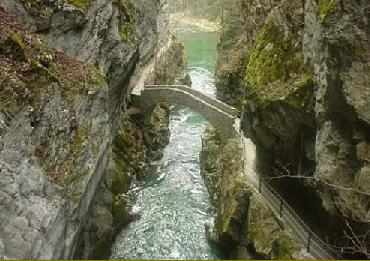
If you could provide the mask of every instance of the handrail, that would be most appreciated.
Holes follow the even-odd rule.
[[[219,100],[215,99],[212,98],[204,94],[185,85],[146,85],[145,88],[148,89],[168,88],[169,89],[177,89],[188,92],[189,93],[196,96],[201,99],[210,104],[220,109],[234,117],[237,117],[238,113],[237,109]]]
[[[310,247],[308,243],[311,243],[311,248],[309,252],[313,253],[316,252],[317,256],[321,258],[330,259],[339,259],[340,257],[336,252],[329,248],[329,245],[325,242],[314,232],[308,226],[296,213],[289,205],[272,186],[263,181],[259,178],[259,182],[261,182],[260,189],[261,194],[269,201],[271,201],[275,204],[271,204],[275,209],[275,211],[282,211],[279,209],[277,209],[277,206],[283,204],[282,212],[278,214],[280,218],[286,220],[290,226],[302,240],[307,242],[307,247]],[[313,249],[312,244],[316,244],[317,246]],[[293,223],[296,223],[294,227]]]
[[[251,183],[267,201],[275,214],[280,220],[284,221],[284,225],[290,227],[292,231],[301,242],[306,245],[308,251],[314,258],[321,259],[341,259],[341,257],[329,244],[324,241],[314,232],[308,226],[289,205],[275,189],[258,175],[254,174],[256,177],[258,185],[254,183],[256,182],[251,181]],[[241,130],[242,147],[243,151],[243,161],[244,171],[247,171],[245,167],[246,165],[246,151],[244,141],[244,135]]]
[[[239,135],[239,129],[236,125],[238,113],[236,109],[216,99],[211,98],[189,87],[181,85],[146,85],[144,89],[140,93],[134,95],[133,104],[140,107],[145,107],[150,106],[154,103],[166,102],[173,104],[189,106],[200,113],[214,126],[219,129],[222,136],[226,138],[234,137]]]
[[[200,95],[199,91],[194,93],[188,90],[193,90],[189,88],[185,89],[177,88],[171,88],[172,91],[180,92],[185,93],[193,98],[193,99],[198,100],[205,104],[214,110],[216,110],[225,115],[231,119],[235,119],[235,115],[233,115],[234,112],[231,113],[223,108],[219,108],[223,106],[221,104],[222,103],[217,100],[213,99],[206,96],[203,97],[203,94]],[[143,91],[158,90],[167,90],[171,89],[165,86],[159,85],[157,86],[146,86],[145,90]],[[203,98],[207,97],[207,99]]]
[[[274,188],[254,173],[258,184],[253,184],[256,182],[252,182],[252,185],[256,187],[261,194],[267,201],[276,215],[282,220],[284,221],[285,225],[289,226],[296,235],[306,246],[308,252],[312,254],[315,258],[322,259],[339,259],[342,257],[336,253],[328,243],[324,241],[315,233],[308,226],[296,213]],[[211,108],[215,109],[232,118],[237,119],[238,111],[234,108],[218,100],[209,97],[185,85],[146,85],[144,90],[169,89],[186,93],[201,101]],[[244,171],[246,171],[245,166],[245,158],[246,154],[244,142],[244,135],[242,130],[238,130],[242,139],[243,155],[243,163]]]

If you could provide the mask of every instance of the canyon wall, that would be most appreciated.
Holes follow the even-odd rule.
[[[136,218],[138,218],[129,205],[130,201],[129,192],[132,185],[135,181],[143,179],[151,161],[160,159],[162,156],[162,151],[169,141],[169,107],[165,104],[160,104],[144,112],[130,107],[125,115],[126,117],[116,136],[113,141],[112,152],[105,174],[100,183],[93,200],[87,221],[84,225],[79,237],[78,249],[75,254],[75,259],[105,259],[109,257],[112,243],[117,233],[126,225]]]
[[[125,208],[124,193],[130,184],[123,179],[133,179],[141,170],[143,162],[160,156],[160,149],[166,142],[155,135],[160,134],[165,137],[168,120],[168,110],[164,104],[147,113],[128,109],[131,91],[145,67],[153,58],[158,50],[168,42],[167,19],[158,0],[131,1],[127,0],[60,0],[56,1],[0,0],[0,167],[1,175],[0,188],[0,258],[13,259],[70,259],[74,257],[87,257],[92,258],[107,257],[107,247],[100,249],[112,234],[104,232],[114,229],[120,225],[114,223],[117,216],[127,220],[131,218]],[[148,121],[140,124],[134,118],[141,113]],[[126,171],[116,177],[121,168]],[[142,142],[132,144],[134,139]],[[111,223],[103,222],[111,219]]]
[[[241,0],[236,2],[235,8],[227,9],[220,39],[219,50],[219,60],[216,73],[219,98],[242,109],[242,127],[245,133],[257,146],[257,170],[259,175],[268,178],[274,177],[270,181],[315,230],[330,242],[343,247],[343,253],[351,256],[359,254],[368,256],[369,237],[362,239],[364,233],[369,230],[369,168],[370,124],[368,111],[370,107],[369,49],[368,40],[370,35],[369,16],[370,5],[368,1],[326,0],[287,1]],[[350,239],[361,238],[363,247],[354,247]]]
[[[143,111],[131,104],[126,111],[124,120],[113,141],[112,152],[105,175],[102,180],[96,193],[91,208],[87,224],[85,224],[80,236],[78,250],[75,254],[76,259],[93,259],[100,258],[105,259],[109,257],[111,245],[116,235],[123,227],[138,217],[129,204],[130,200],[129,194],[131,186],[138,180],[143,180],[151,162],[160,159],[163,155],[163,150],[169,141],[169,124],[170,110],[168,104],[160,103]],[[146,84],[180,84],[189,83],[183,46],[174,38],[172,38],[165,52],[159,54],[153,63],[152,72],[147,75]]]

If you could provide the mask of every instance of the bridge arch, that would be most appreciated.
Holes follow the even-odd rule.
[[[237,110],[234,108],[218,100],[209,97],[187,86],[181,85],[148,85],[141,91],[140,95],[134,95],[133,102],[134,106],[144,109],[149,108],[159,103],[165,102],[171,105],[180,105],[189,107],[203,116],[216,128],[218,129],[222,136],[228,138],[238,135],[238,129]]]
[[[266,182],[257,175],[253,166],[255,165],[255,157],[256,149],[252,142],[245,137],[242,131],[239,130],[240,121],[238,118],[238,113],[236,109],[218,100],[209,97],[189,87],[181,85],[147,85],[144,89],[137,91],[133,94],[133,105],[142,109],[150,108],[159,103],[165,102],[171,105],[181,105],[189,107],[201,114],[216,128],[227,138],[239,136],[242,140],[244,172],[255,191],[260,193],[264,197],[276,218],[279,222],[283,229],[289,228],[298,241],[307,246],[307,252],[317,259],[340,259],[341,257],[324,241],[314,233],[274,189]]]

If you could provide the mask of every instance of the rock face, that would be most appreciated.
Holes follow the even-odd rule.
[[[365,193],[369,193],[369,181],[366,177],[370,175],[369,168],[368,151],[370,144],[370,129],[369,100],[370,85],[369,70],[370,50],[367,40],[370,34],[369,27],[369,17],[367,13],[370,8],[370,3],[357,3],[353,5],[347,2],[334,1],[328,12],[323,13],[323,7],[310,2],[306,5],[307,13],[306,18],[307,28],[305,28],[303,41],[304,49],[307,59],[311,59],[314,65],[315,81],[317,85],[315,111],[315,117],[317,124],[315,147],[316,171],[315,175],[321,183],[319,187],[325,208],[332,212],[348,217],[365,221],[369,221],[369,206],[361,202],[369,196],[334,188],[337,186],[357,189]],[[334,185],[334,187],[326,186],[325,182]],[[315,15],[319,9],[320,16]],[[337,21],[335,24],[330,21]]]
[[[217,89],[217,98],[231,105],[236,108],[241,109],[244,98],[244,91],[243,84],[245,73],[245,67],[244,62],[246,58],[247,44],[248,39],[240,32],[243,32],[245,28],[245,22],[241,23],[239,20],[235,21],[231,19],[236,14],[230,11],[225,13],[227,23],[223,22],[221,29],[220,40],[217,47],[218,51],[218,56],[216,66],[215,76]],[[239,17],[245,19],[244,14],[242,12],[238,13]]]
[[[240,140],[236,139],[230,140],[226,143],[220,139],[219,134],[213,129],[208,129],[203,136],[202,143],[201,161],[202,165],[202,175],[210,195],[217,214],[214,226],[208,225],[209,238],[220,246],[225,258],[230,259],[254,259],[258,258],[273,259],[290,259],[298,257],[298,253],[302,248],[278,223],[277,218],[267,205],[267,202],[252,188],[243,172],[242,152]]]
[[[100,258],[104,259],[108,258],[112,241],[119,230],[137,217],[128,206],[128,193],[132,183],[143,178],[150,162],[159,159],[163,156],[163,150],[169,141],[169,106],[163,103],[147,108],[144,112],[133,106],[129,107],[125,114],[125,119],[113,142],[112,156],[109,161],[106,173],[95,196],[89,218],[80,235],[78,251],[74,254],[76,258],[91,259]],[[189,81],[183,46],[173,37],[159,52],[143,71],[148,73],[139,77],[139,83],[144,77],[147,84],[183,84]]]
[[[13,259],[70,259],[74,257],[107,257],[107,248],[115,228],[119,226],[118,217],[126,222],[131,218],[125,207],[124,192],[128,190],[130,180],[144,168],[142,160],[147,161],[151,158],[160,157],[160,149],[166,143],[157,136],[167,137],[168,111],[164,104],[155,108],[153,113],[145,114],[148,122],[138,123],[135,119],[137,112],[129,116],[127,107],[134,80],[158,49],[167,42],[166,19],[159,2],[155,0],[132,1],[104,0],[60,0],[56,1],[0,0],[0,168],[1,174],[0,189],[0,258]],[[126,170],[120,175],[116,175],[120,168]],[[158,34],[158,28],[164,29]]]
[[[134,59],[138,52],[143,61],[153,55],[152,51],[157,45],[157,19],[161,11],[156,1],[149,1],[87,0],[31,1],[25,0],[15,1],[1,0],[1,4],[9,14],[16,16],[33,32],[42,33],[51,41],[56,48],[72,56],[85,63],[90,62],[96,64],[102,71],[108,75],[109,83],[113,83],[122,78],[124,70],[128,72],[127,67],[130,61]]]
[[[155,65],[156,71],[154,75],[154,84],[162,85],[171,84],[177,84],[191,86],[191,82],[190,77],[187,72],[187,63],[185,59],[184,52],[184,47],[174,36],[171,42],[171,45],[166,53],[162,58],[163,59],[158,59]]]
[[[3,249],[1,256],[5,258],[66,258],[73,253],[76,236],[91,201],[93,192],[103,173],[102,167],[108,160],[108,143],[110,139],[110,128],[108,110],[108,86],[104,76],[90,65],[84,65],[72,58],[54,49],[38,36],[31,34],[13,18],[0,9],[1,33],[0,32],[1,58],[0,80],[1,84],[0,120],[1,124],[0,148],[1,180],[1,206],[0,239]]]
[[[339,224],[348,221],[358,236],[369,229],[369,207],[367,203],[369,196],[369,171],[368,150],[370,142],[369,107],[369,69],[370,49],[367,42],[370,34],[368,13],[370,6],[367,1],[354,2],[343,0],[270,1],[258,0],[245,0],[239,2],[239,6],[229,11],[221,37],[219,66],[217,71],[219,97],[230,104],[240,104],[241,94],[244,93],[243,118],[242,123],[244,131],[257,145],[257,165],[260,175],[271,176],[299,175],[307,177],[303,179],[285,179],[281,182],[277,181],[275,185],[285,190],[290,188],[281,184],[302,188],[299,196],[316,206],[309,215],[320,215],[330,223],[335,224],[335,228],[328,225],[325,233],[332,237],[330,241],[339,244],[345,228]]]
[[[87,224],[85,224],[81,233],[78,250],[75,255],[76,258],[88,259],[99,258],[105,259],[109,257],[111,245],[115,235],[122,226],[126,225],[136,217],[128,205],[128,193],[131,185],[135,180],[143,178],[148,165],[151,161],[162,157],[162,151],[169,141],[169,108],[164,104],[160,104],[151,110],[146,112],[142,112],[133,108],[129,109],[126,115],[127,117],[124,121],[113,142],[112,155],[109,161],[105,176],[102,180],[93,201]]]
[[[269,207],[265,199],[260,194],[254,193],[250,199],[248,227],[248,240],[253,245],[253,249],[256,253],[256,255],[267,259],[303,259],[307,259],[308,255],[302,256],[301,252],[305,252],[305,247],[297,242],[294,237],[290,236],[288,232],[282,229],[277,217]]]

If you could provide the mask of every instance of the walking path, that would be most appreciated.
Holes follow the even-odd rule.
[[[236,109],[218,100],[209,97],[189,87],[180,85],[149,85],[142,89],[138,88],[134,96],[134,104],[139,108],[146,108],[162,102],[168,103],[172,105],[182,105],[190,107],[201,114],[208,119],[211,124],[220,131],[221,135],[227,138],[234,137],[240,137],[242,141],[244,160],[244,172],[255,189],[264,197],[279,220],[282,227],[292,234],[305,245],[309,254],[315,259],[338,259],[341,257],[331,250],[330,246],[318,237],[305,223],[275,190],[266,182],[261,180],[256,173],[255,168],[256,147],[251,140],[247,139],[241,130],[240,125],[241,121],[237,118],[238,112]]]

